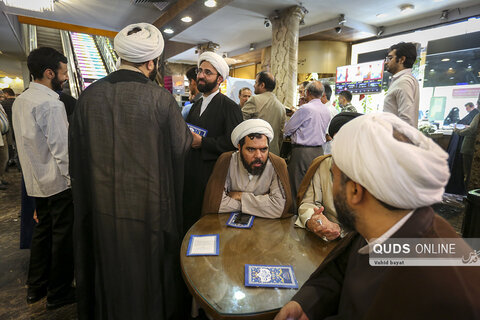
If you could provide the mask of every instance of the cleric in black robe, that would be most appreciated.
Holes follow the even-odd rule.
[[[216,161],[221,154],[235,149],[231,142],[231,132],[243,120],[240,107],[231,99],[219,92],[219,86],[228,75],[229,67],[222,57],[212,52],[206,52],[199,56],[197,82],[198,90],[203,93],[203,97],[194,103],[187,117],[186,122],[208,131],[205,138],[193,132],[194,140],[186,161],[185,172],[185,180],[183,197],[184,205],[184,234],[200,218],[202,203],[206,186]]]
[[[163,49],[163,39],[158,29],[151,24],[139,23],[125,27],[115,38],[114,46],[122,62],[119,70],[90,85],[79,98],[70,129],[70,171],[72,179],[75,209],[74,237],[76,261],[76,276],[79,319],[181,319],[182,308],[183,282],[180,271],[179,255],[182,236],[182,194],[184,159],[192,141],[192,136],[181,115],[176,101],[168,91],[151,81],[155,76],[159,57]]]

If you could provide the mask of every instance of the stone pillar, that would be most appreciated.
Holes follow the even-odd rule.
[[[276,87],[274,92],[279,100],[288,108],[292,108],[296,106],[295,95],[297,83],[298,44],[299,38],[299,26],[300,20],[305,16],[300,6],[293,6],[282,11],[277,15],[271,17],[272,27],[271,71],[276,80]]]

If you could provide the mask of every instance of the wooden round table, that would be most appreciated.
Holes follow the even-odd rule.
[[[230,214],[219,214],[215,215],[206,215],[196,222],[184,237],[181,249],[181,264],[183,277],[191,293],[206,311],[216,319],[273,319],[279,309],[291,299],[299,289],[260,288],[244,287],[244,272],[245,264],[277,265],[291,265],[293,269],[300,288],[333,248],[337,242],[326,243],[314,234],[303,229],[294,227],[296,216],[285,219],[265,219],[256,217],[251,229],[239,229],[225,226]],[[190,235],[204,235],[206,234],[219,234],[219,256],[186,256]]]

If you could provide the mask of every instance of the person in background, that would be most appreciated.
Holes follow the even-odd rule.
[[[9,131],[7,134],[8,154],[9,154],[8,161],[8,166],[17,165],[19,168],[18,161],[18,156],[16,150],[13,125],[12,116],[12,107],[16,97],[15,92],[10,88],[5,88],[1,90],[4,92],[5,100],[1,102],[7,115],[10,126]]]
[[[307,103],[306,99],[306,95],[305,93],[306,87],[309,83],[309,81],[303,81],[299,86],[298,88],[299,98],[297,109],[301,107],[303,104]]]
[[[285,107],[277,98],[273,92],[276,86],[276,82],[274,77],[271,73],[264,71],[257,73],[254,87],[255,89],[255,95],[250,98],[245,104],[242,110],[244,120],[258,118],[267,121],[272,127],[274,131],[274,138],[269,147],[270,152],[276,155],[280,155],[280,151],[283,141],[283,130],[286,119],[286,111]]]
[[[415,44],[411,43],[400,42],[392,46],[388,49],[388,53],[385,59],[385,69],[393,75],[392,80],[384,99],[384,106],[383,111],[393,113],[415,128],[418,128],[419,101],[419,83],[412,74],[412,69],[417,57],[417,52]]]
[[[202,93],[198,91],[197,84],[197,67],[192,67],[187,71],[186,75],[189,82],[189,100],[190,104],[184,106],[182,110],[182,116],[185,120],[186,119],[191,108],[195,102],[202,98]]]
[[[346,90],[339,92],[338,100],[341,111],[342,112],[357,112],[356,108],[351,104],[352,97],[352,93],[350,91]]]
[[[27,303],[34,303],[47,295],[47,309],[54,309],[76,301],[75,290],[72,285],[74,271],[72,234],[74,218],[72,192],[70,186],[68,138],[68,122],[64,104],[60,100],[56,91],[61,91],[63,83],[68,80],[67,58],[54,49],[47,47],[41,47],[32,51],[27,58],[27,65],[33,79],[28,88],[15,101],[12,108],[12,115],[16,142],[27,194],[35,199],[38,222],[35,226],[31,246],[28,276]]]
[[[242,109],[247,100],[252,96],[252,93],[250,89],[251,88],[245,87],[239,90],[239,105]]]

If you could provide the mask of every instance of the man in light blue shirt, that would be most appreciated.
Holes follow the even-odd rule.
[[[323,154],[322,146],[326,141],[326,133],[331,117],[328,107],[322,103],[321,98],[324,92],[324,88],[321,82],[317,81],[313,81],[306,86],[306,101],[308,102],[295,112],[289,121],[285,124],[284,135],[286,137],[291,136],[292,148],[292,153],[288,168],[293,198],[295,199],[298,188],[305,174],[313,159]]]

